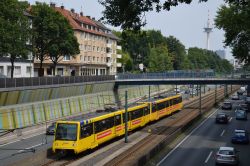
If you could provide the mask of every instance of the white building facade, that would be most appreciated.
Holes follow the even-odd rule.
[[[33,62],[29,60],[21,59],[16,59],[16,61],[14,63],[14,71],[13,76],[14,78],[25,77],[33,77],[34,75],[34,71]],[[11,65],[10,61],[8,57],[1,57],[0,60],[0,75],[4,76],[11,77]]]

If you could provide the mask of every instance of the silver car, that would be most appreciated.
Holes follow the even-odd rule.
[[[239,163],[239,157],[237,152],[234,147],[220,147],[217,153],[216,154],[216,165],[222,164],[233,165],[238,165]]]

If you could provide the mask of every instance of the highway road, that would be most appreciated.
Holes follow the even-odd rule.
[[[27,136],[26,138],[18,140],[18,141],[9,142],[8,144],[0,145],[0,166],[4,166],[11,165],[14,163],[15,163],[20,160],[24,159],[28,157],[31,158],[36,153],[40,151],[46,150],[52,146],[53,136],[47,136],[43,133],[44,134],[39,134],[35,136],[31,135],[32,136]],[[34,151],[31,150],[36,150]],[[47,142],[46,140],[47,138]]]
[[[235,114],[233,110],[225,111],[219,110],[214,110],[214,112],[198,126],[188,135],[171,151],[156,165],[161,166],[199,166],[204,165],[208,166],[215,165],[215,155],[217,151],[220,146],[230,146],[234,147],[239,150],[240,162],[240,166],[250,166],[250,156],[249,158],[250,150],[250,145],[237,145],[231,143],[231,137],[233,134],[235,129],[246,129],[250,134],[250,113],[248,113],[248,121],[241,121],[235,119]],[[230,119],[228,124],[215,124],[215,117],[218,112],[227,112],[230,118]],[[243,101],[237,100],[239,101],[233,101],[234,105],[233,106]]]

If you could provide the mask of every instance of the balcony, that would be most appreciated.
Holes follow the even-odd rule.
[[[117,49],[120,50],[122,49],[121,46],[117,45]]]
[[[107,65],[109,68],[111,66],[111,62],[108,62]]]
[[[112,48],[112,44],[110,43],[108,43],[107,46],[108,48]]]
[[[122,55],[121,54],[117,54],[117,59],[121,59],[122,57]]]
[[[112,53],[107,53],[107,58],[111,58],[112,57]]]
[[[122,64],[121,63],[117,63],[117,67],[122,67]]]

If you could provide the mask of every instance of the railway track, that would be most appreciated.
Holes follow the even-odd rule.
[[[177,113],[178,117],[171,121],[166,124],[162,124],[157,127],[151,127],[149,126],[145,128],[151,128],[151,134],[136,144],[131,148],[119,155],[115,158],[109,162],[105,164],[105,166],[128,165],[133,165],[136,160],[144,153],[149,150],[149,145],[165,140],[169,137],[175,135],[175,133],[179,132],[179,129],[195,117],[199,116],[199,112],[197,108],[199,108],[199,101],[196,96],[196,100],[191,100],[185,104],[183,111]],[[70,164],[84,156],[85,154],[74,156],[74,157],[66,155],[55,156],[53,160],[43,165],[44,166],[65,166]],[[213,90],[207,94],[203,95],[201,101],[202,105],[202,109],[210,109],[213,105],[215,94]],[[224,98],[224,89],[222,88],[217,90],[217,101],[218,101]],[[84,163],[80,165],[89,165]],[[145,129],[145,133],[149,129]]]
[[[199,100],[195,100],[194,102],[191,102],[185,105],[181,115],[176,120],[171,122],[172,123],[167,124],[166,123],[167,127],[165,127],[161,130],[158,130],[158,132],[154,132],[143,140],[124,153],[115,158],[111,161],[105,164],[105,166],[109,166],[136,165],[135,161],[138,161],[138,158],[142,157],[145,152],[152,150],[151,145],[153,145],[156,143],[162,142],[162,141],[166,140],[177,133],[181,128],[183,126],[191,120],[199,115]],[[208,94],[203,96],[202,97],[201,101],[202,105],[202,109],[206,108],[207,110],[212,108],[214,104],[215,100],[214,99],[215,95],[215,91]],[[217,98],[218,101],[224,98],[224,89],[219,89],[217,92],[218,93]],[[232,91],[234,91],[238,88],[236,88]],[[205,112],[206,110],[202,111]]]

